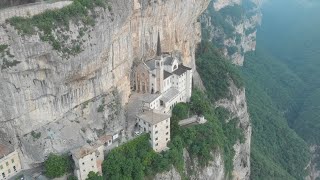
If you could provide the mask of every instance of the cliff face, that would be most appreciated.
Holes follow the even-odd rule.
[[[113,10],[96,8],[95,26],[89,29],[84,36],[80,36],[80,31],[84,27],[80,24],[70,23],[70,29],[66,32],[62,32],[71,37],[71,42],[82,41],[80,52],[65,58],[61,52],[54,50],[50,44],[41,40],[39,34],[28,36],[20,35],[15,28],[3,21],[0,30],[0,45],[8,45],[3,52],[0,51],[1,70],[0,75],[0,138],[11,142],[20,151],[23,164],[25,168],[42,161],[50,152],[59,153],[66,152],[87,142],[93,141],[100,135],[107,133],[114,133],[126,128],[127,124],[124,109],[130,94],[130,73],[133,61],[151,57],[155,54],[157,37],[159,31],[163,51],[180,51],[185,63],[195,68],[195,51],[197,43],[201,41],[201,24],[196,20],[209,4],[211,0],[159,0],[155,1],[141,0],[113,0],[109,3]],[[236,117],[240,119],[240,127],[244,129],[245,143],[238,142],[235,146],[234,169],[233,174],[235,179],[249,179],[250,169],[250,151],[251,129],[245,98],[244,89],[238,89],[231,85],[233,100],[220,100],[216,105],[226,107]],[[195,159],[192,164],[188,152],[184,151],[185,167],[190,173],[191,179],[224,179],[225,175],[223,156],[220,152],[212,152],[214,159],[207,167],[201,169]],[[234,37],[227,39],[225,33],[221,32],[221,27],[214,26],[207,11],[201,18],[203,24],[210,28],[210,39],[223,38],[224,52],[234,41]],[[233,4],[239,4],[238,0],[232,1],[216,1],[210,5],[218,11]],[[157,175],[155,179],[182,179],[179,174],[173,169],[169,172]],[[13,9],[6,17],[14,15],[28,16],[34,15],[20,9]],[[246,40],[246,35],[237,48],[253,49],[252,41]],[[243,33],[246,21],[242,22],[236,30]],[[34,13],[43,11],[34,5],[29,11]],[[234,63],[241,64],[241,60],[234,58]],[[55,31],[55,36],[60,36],[61,32]],[[198,82],[202,80],[197,76]]]
[[[241,128],[243,132],[244,138],[244,142],[240,142],[239,139],[234,146],[235,154],[233,161],[234,170],[233,171],[233,178],[236,179],[246,180],[250,179],[250,162],[251,144],[251,140],[252,128],[247,108],[247,105],[245,93],[245,89],[238,89],[233,83],[230,87],[230,91],[232,96],[232,100],[226,99],[219,100],[216,104],[218,106],[223,107],[229,110],[233,116],[232,118],[239,118],[239,128]]]
[[[260,10],[261,0],[216,0],[211,3],[205,13],[201,17],[202,26],[206,29],[204,33],[210,41],[213,41],[216,46],[221,49],[223,53],[227,58],[231,59],[234,64],[242,66],[244,59],[244,53],[255,50],[256,44],[256,30],[257,26],[261,24],[262,15]]]
[[[209,0],[202,0],[198,1],[190,0],[183,1],[177,0],[159,1],[135,0],[112,0],[110,4],[112,11],[101,8],[95,9],[97,15],[95,26],[89,29],[87,34],[79,38],[79,32],[82,26],[71,22],[69,32],[62,32],[82,43],[80,52],[67,58],[57,51],[48,43],[40,40],[39,34],[30,36],[19,35],[15,28],[4,22],[0,28],[1,39],[0,44],[8,45],[1,56],[0,91],[0,132],[2,138],[12,143],[21,151],[23,162],[26,167],[31,163],[42,161],[49,152],[65,152],[86,142],[94,140],[99,134],[118,132],[125,127],[125,119],[122,107],[127,103],[130,92],[130,72],[133,60],[154,56],[158,31],[160,34],[163,51],[181,51],[185,63],[194,67],[194,58],[196,45],[200,40],[200,25],[197,21],[198,16],[208,7]],[[54,32],[57,37],[60,32]]]

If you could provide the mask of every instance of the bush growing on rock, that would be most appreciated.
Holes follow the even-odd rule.
[[[63,176],[63,175],[71,170],[71,162],[66,154],[61,156],[54,154],[50,154],[47,159],[44,163],[45,169],[45,175],[50,178],[54,178]]]

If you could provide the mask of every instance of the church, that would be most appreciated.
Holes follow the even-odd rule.
[[[180,102],[186,102],[190,101],[191,94],[192,88],[192,68],[185,66],[180,62],[178,57],[172,54],[168,53],[162,53],[161,50],[160,39],[160,35],[158,34],[157,50],[156,55],[154,58],[142,62],[134,69],[134,88],[137,93],[141,93],[145,94],[145,98],[144,105],[150,109],[157,110],[162,113],[169,113],[172,108],[176,104]]]

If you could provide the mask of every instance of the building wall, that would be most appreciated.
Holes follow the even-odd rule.
[[[186,102],[189,102],[192,94],[192,82],[193,72],[194,71],[191,70],[187,71],[187,75],[186,86]]]
[[[74,156],[74,159],[76,166],[78,169],[78,173],[75,175],[81,175],[77,177],[78,179],[79,180],[85,180],[87,177],[90,171],[97,172],[99,172],[99,170],[97,166],[97,160],[96,153],[94,152],[88,155],[81,158],[77,160]]]
[[[171,81],[171,77],[166,78],[168,79],[163,80],[163,92],[167,91],[168,89],[172,87]]]
[[[167,144],[170,140],[170,118],[169,118],[166,120],[162,121],[157,124],[152,126],[152,130],[150,136],[151,140],[150,141],[151,144],[153,149],[157,152],[160,152],[166,149],[167,148]]]
[[[19,155],[17,151],[15,151],[4,157],[0,160],[0,180],[8,179],[8,178],[13,176],[17,174],[21,169],[21,167]],[[5,177],[4,179],[3,175],[4,173]]]
[[[159,124],[152,125],[147,122],[143,121],[143,120],[138,118],[137,120],[141,131],[144,132],[149,133],[150,135],[150,144],[154,151],[159,152],[166,149],[167,148],[167,144],[170,140],[170,118],[167,119],[158,123]]]
[[[150,80],[149,71],[145,68],[143,64],[141,64],[137,67],[136,74],[136,91],[139,93],[150,93],[150,87],[149,89]]]

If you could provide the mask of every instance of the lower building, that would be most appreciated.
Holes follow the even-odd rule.
[[[140,131],[145,132],[150,134],[150,144],[154,151],[159,152],[163,151],[167,149],[167,144],[170,140],[170,115],[167,114],[157,113],[152,110],[150,111],[146,111],[142,113],[137,115],[137,122],[140,129]]]
[[[75,163],[75,168],[74,173],[78,180],[86,180],[90,171],[97,172],[102,175],[102,163],[104,159],[104,145],[98,144],[100,145],[92,146],[88,144],[72,151],[71,151],[73,159]]]
[[[9,178],[15,175],[21,171],[21,165],[19,155],[17,151],[9,144],[4,143],[0,143],[0,175],[1,173],[0,180],[10,179]]]

